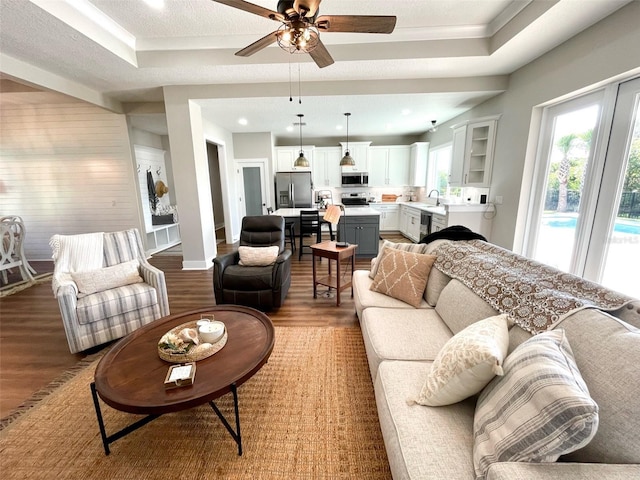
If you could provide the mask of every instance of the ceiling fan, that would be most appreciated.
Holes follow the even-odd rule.
[[[247,57],[265,48],[276,41],[281,48],[291,53],[308,53],[321,69],[334,63],[333,59],[319,37],[319,32],[380,33],[392,33],[395,27],[396,21],[396,16],[350,15],[326,15],[318,16],[321,0],[279,0],[275,11],[241,0],[212,0],[220,3],[279,22],[281,26],[275,31],[267,35],[239,51],[234,55]]]

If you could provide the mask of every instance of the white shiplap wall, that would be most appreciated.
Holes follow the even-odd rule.
[[[18,215],[23,218],[27,232],[24,252],[29,260],[47,260],[52,257],[48,241],[53,234],[73,234],[100,231],[115,231],[133,227],[141,228],[140,204],[136,187],[137,176],[134,167],[125,116],[113,113],[85,103],[62,103],[58,104],[3,104],[0,113],[0,215]]]

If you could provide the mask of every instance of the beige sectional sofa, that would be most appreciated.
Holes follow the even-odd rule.
[[[369,271],[359,270],[353,273],[354,297],[374,386],[379,418],[391,469],[394,479],[474,479],[474,419],[478,394],[452,405],[434,407],[415,404],[412,400],[420,393],[436,356],[449,339],[475,322],[501,313],[467,286],[464,279],[456,279],[444,274],[439,256],[430,272],[423,298],[417,308],[397,299],[370,289],[373,282]],[[594,308],[576,308],[552,327],[563,330],[589,394],[598,406],[597,431],[587,445],[552,462],[522,461],[495,461],[481,478],[492,480],[531,479],[640,479],[640,329],[640,301],[632,300],[610,313]],[[534,335],[515,324],[509,331],[508,355]],[[439,240],[431,244],[413,248],[424,248],[423,253],[437,255],[442,246],[452,242]],[[513,265],[526,260],[512,254]],[[490,268],[484,277],[491,282],[492,272]],[[396,243],[381,249],[379,257]]]

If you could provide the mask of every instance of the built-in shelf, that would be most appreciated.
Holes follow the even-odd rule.
[[[181,243],[179,228],[179,224],[175,223],[174,224],[158,225],[151,227],[151,229],[146,232],[147,247],[146,254],[151,255],[160,251],[164,250]]]

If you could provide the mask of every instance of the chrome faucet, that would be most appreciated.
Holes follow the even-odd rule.
[[[428,195],[428,198],[431,198],[431,194],[434,192],[436,192],[437,195],[436,200],[436,206],[439,206],[440,204],[439,198],[440,194],[439,190],[435,189],[434,189],[430,191]]]

